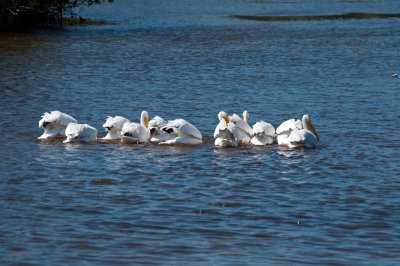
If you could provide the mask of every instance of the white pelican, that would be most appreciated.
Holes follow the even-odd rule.
[[[177,119],[170,121],[161,129],[165,132],[169,134],[170,137],[171,138],[165,141],[159,143],[161,144],[202,144],[202,136],[199,130],[194,126],[190,123],[183,119]]]
[[[218,114],[219,123],[216,127],[215,131],[214,132],[215,146],[222,147],[237,147],[238,143],[236,139],[230,130],[230,128],[235,125],[231,122],[229,122],[229,119],[227,113],[221,110]]]
[[[276,131],[277,135],[277,139],[278,145],[285,146],[289,148],[314,148],[319,140],[319,136],[314,127],[309,116],[305,114],[302,118],[302,121],[293,119],[288,120],[284,122],[278,127]]]
[[[233,124],[230,128],[230,130],[240,145],[241,144],[250,144],[253,136],[254,135],[253,130],[248,123],[249,118],[249,114],[246,109],[243,113],[243,119],[236,114],[231,115],[233,116],[229,116],[229,121],[233,123]]]
[[[63,143],[78,142],[95,142],[97,139],[97,130],[94,128],[86,124],[69,123],[65,131],[65,133],[67,137],[67,139],[63,141]]]
[[[121,131],[124,124],[128,122],[130,122],[127,118],[120,116],[117,116],[113,117],[108,117],[102,127],[106,129],[107,135],[101,139],[104,140],[111,140],[120,139],[122,135],[121,136]]]
[[[299,130],[303,128],[302,122],[298,119],[297,120],[293,119],[289,119],[281,124],[276,130],[276,135],[277,133],[276,140],[278,144],[278,145],[287,146],[289,145],[288,138],[288,137],[292,131]]]
[[[151,134],[149,129],[148,128],[149,121],[148,117],[148,113],[146,111],[142,111],[140,120],[140,124],[136,123],[126,123],[124,124],[121,132],[122,138],[121,137],[121,142],[128,143],[146,143],[150,140]]]
[[[266,145],[273,144],[275,140],[275,128],[269,123],[262,121],[260,121],[253,125],[253,129],[254,135],[251,140],[251,144],[256,145]]]
[[[64,137],[66,136],[65,131],[69,123],[77,123],[77,120],[70,116],[70,115],[63,113],[59,111],[53,111],[49,113],[47,112],[43,114],[42,118],[39,122],[39,128],[44,128],[44,133],[37,139],[46,139],[60,137]]]
[[[172,138],[171,137],[167,132],[166,132],[162,130],[162,126],[163,128],[167,123],[164,119],[158,116],[156,116],[150,120],[149,123],[148,127],[150,131],[151,135],[151,139],[150,140],[151,142],[155,142],[157,143],[166,141]]]

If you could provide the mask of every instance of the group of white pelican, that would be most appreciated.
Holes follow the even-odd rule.
[[[269,123],[262,121],[257,122],[251,127],[249,124],[249,113],[244,111],[242,117],[236,114],[229,115],[223,111],[219,111],[218,116],[219,122],[214,131],[214,145],[217,147],[236,147],[242,145],[270,145],[276,143],[281,146],[292,148],[315,148],[319,141],[319,136],[314,127],[308,115],[303,115],[302,120],[296,119],[290,119],[285,121],[276,129]],[[119,141],[125,143],[146,143],[150,142],[162,144],[181,144],[190,145],[203,143],[202,135],[196,127],[187,121],[181,118],[167,121],[158,116],[149,120],[148,112],[142,111],[139,123],[133,122],[124,117],[120,116],[108,117],[103,125],[103,127],[107,133],[105,137],[99,139],[102,141]],[[42,140],[56,138],[65,138],[64,143],[75,142],[94,142],[98,140],[98,134],[97,129],[87,124],[79,124],[76,119],[69,115],[58,111],[45,112],[39,122],[39,127],[44,129],[44,132],[38,139]]]

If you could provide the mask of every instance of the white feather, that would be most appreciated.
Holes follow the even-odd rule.
[[[142,125],[137,123],[125,123],[123,126],[121,133],[122,135],[123,142],[128,143],[146,143],[150,140],[151,134],[150,135],[150,130]]]
[[[298,130],[292,131],[288,138],[288,147],[291,148],[313,148],[317,145],[318,141],[317,137],[312,133],[309,131],[305,129],[302,129]]]
[[[162,129],[164,131],[168,133],[172,138],[159,144],[198,144],[202,143],[202,136],[199,130],[189,122],[185,120],[180,118],[181,119],[176,119],[168,122]]]
[[[248,123],[248,122],[243,119],[236,114],[231,115],[233,116],[229,116],[229,121],[235,124],[231,127],[231,131],[234,136],[240,144],[250,144],[252,136],[254,135],[253,130]],[[245,110],[244,115],[246,112],[247,116],[243,116],[246,120],[248,119],[248,114]]]
[[[230,130],[226,122],[227,119],[228,121],[228,116],[225,112],[221,111],[218,115],[219,122],[215,129],[214,134],[214,145],[218,147],[234,147],[238,146],[238,143],[236,139]],[[228,122],[230,127],[234,126],[233,122]]]
[[[172,138],[171,137],[167,132],[166,132],[162,130],[162,126],[163,128],[167,123],[164,119],[158,116],[154,116],[149,122],[149,129],[151,132],[151,137],[150,141],[152,142],[156,142],[157,143],[166,141]]]
[[[149,128],[154,128],[152,127],[160,128],[168,123],[167,122],[167,121],[160,117],[160,116],[156,116],[152,118],[149,122]]]
[[[289,132],[295,130],[304,128],[303,127],[302,123],[298,118],[297,120],[293,119],[291,119],[284,121],[276,130],[276,134],[280,134]]]
[[[319,138],[318,134],[315,130],[308,115],[303,115],[302,120],[291,119],[284,122],[279,126],[276,132],[278,134],[276,138],[278,145],[285,146],[289,148],[314,148],[317,144],[319,142]]]
[[[122,137],[121,141],[127,143],[146,143],[150,140],[151,134],[149,129],[148,128],[148,115],[147,111],[142,111],[140,118],[140,124],[136,123],[126,123],[124,124],[121,132],[122,136]]]
[[[94,128],[86,124],[69,123],[65,131],[67,138],[64,142],[64,143],[75,142],[93,142],[97,140],[97,130]]]
[[[63,113],[59,111],[53,111],[49,113],[48,112],[44,113],[38,124],[39,124],[39,127],[44,129],[44,133],[37,139],[43,139],[54,138],[58,136],[65,137],[65,130],[69,123],[77,123],[77,120],[75,119],[71,116],[67,114]]]
[[[105,128],[107,132],[107,135],[103,138],[101,139],[106,140],[119,139],[121,136],[121,131],[124,124],[130,122],[127,118],[120,116],[116,116],[114,117],[108,117],[103,125],[103,128]]]
[[[275,128],[270,124],[263,121],[260,121],[253,125],[253,129],[254,135],[251,140],[252,145],[267,145],[272,144],[275,140]]]

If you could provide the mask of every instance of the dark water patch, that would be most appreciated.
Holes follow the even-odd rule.
[[[63,21],[65,26],[99,26],[116,25],[117,23],[115,22],[106,20],[98,19],[84,18],[81,17],[77,18],[64,18],[64,20]]]
[[[23,176],[19,177],[11,178],[7,180],[7,184],[14,185],[23,183],[23,182],[32,178],[31,176]]]
[[[210,206],[221,207],[227,207],[231,208],[231,207],[235,208],[243,206],[243,204],[239,203],[230,203],[226,202],[228,203],[218,202],[213,202],[209,203]]]
[[[226,257],[240,257],[251,256],[251,254],[241,253],[222,253],[219,255]]]
[[[140,241],[134,242],[126,241],[128,242],[123,242],[119,243],[120,246],[125,248],[132,249],[136,249],[146,247],[146,245],[142,243],[138,242]]]
[[[340,224],[342,225],[338,225],[338,229],[339,228],[351,231],[358,230],[366,228],[366,226],[364,225],[360,225],[344,224]]]
[[[47,211],[51,211],[56,209],[57,208],[53,206],[48,204],[44,204],[46,205],[41,205],[38,207],[36,208]]]
[[[35,236],[30,239],[32,242],[39,243],[48,243],[50,242],[49,239],[43,237]]]
[[[142,199],[142,195],[130,194],[128,195],[115,195],[111,196],[108,200],[114,203],[119,204],[129,204],[141,199]]]
[[[94,243],[93,243],[86,241],[69,241],[71,242],[67,242],[66,245],[68,248],[82,250],[102,250],[102,248],[98,246]]]
[[[347,204],[352,204],[356,203],[357,204],[361,204],[366,202],[366,200],[367,199],[354,196],[352,196],[346,199],[346,201]]]
[[[114,179],[106,178],[102,179],[95,179],[91,181],[91,184],[96,185],[114,185],[118,184],[118,181]]]
[[[275,238],[276,236],[271,234],[259,233],[260,234],[255,234],[251,236],[253,237],[263,239],[268,239]]]
[[[222,213],[216,210],[210,209],[197,209],[199,210],[194,210],[193,213],[203,215],[219,215]]]
[[[351,168],[351,166],[350,165],[345,163],[340,162],[336,164],[331,166],[330,169],[335,170],[346,170]]]
[[[179,254],[183,254],[191,252],[191,251],[193,248],[194,247],[179,245],[165,245],[160,247],[169,250],[174,253]]]
[[[372,19],[383,19],[396,18],[400,18],[400,13],[390,13],[386,14],[382,13],[344,13],[346,14],[326,15],[315,15],[293,16],[261,16],[239,15],[233,15],[229,17],[234,18],[248,20],[270,22],[279,21],[277,22],[296,21],[304,21],[327,20],[344,20],[355,19],[359,20]]]
[[[11,252],[23,252],[27,250],[23,247],[19,246],[12,246],[10,249]]]
[[[81,210],[80,213],[87,215],[100,215],[105,213],[104,211],[97,209],[84,209],[86,210]]]
[[[203,229],[198,228],[200,229],[194,229],[193,232],[197,234],[209,236],[219,237],[223,238],[227,238],[237,236],[241,235],[240,234],[239,232],[234,232],[218,230],[214,229],[215,230],[202,228]]]

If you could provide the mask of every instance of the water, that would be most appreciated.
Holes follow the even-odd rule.
[[[63,31],[42,31],[31,33],[0,35],[0,178],[0,264],[58,265],[161,264],[229,265],[234,264],[316,264],[345,265],[352,264],[395,265],[400,264],[399,149],[400,79],[390,78],[391,73],[400,72],[398,19],[297,21],[293,22],[261,22],[233,19],[230,15],[314,15],[359,12],[400,13],[400,7],[396,1],[289,1],[284,3],[264,1],[121,1],[80,11],[82,15],[113,21],[111,25],[67,28]],[[181,117],[193,123],[203,134],[206,143],[197,147],[107,144],[63,144],[59,141],[40,142],[35,139],[43,132],[36,124],[44,111],[61,110],[98,129],[100,136],[105,135],[101,127],[107,115],[122,115],[138,122],[142,109],[166,119]],[[277,147],[246,147],[227,149],[214,149],[212,136],[219,110],[240,113],[249,109],[251,124],[262,119],[276,126],[286,119],[309,113],[321,137],[321,146],[313,150],[290,151]]]

